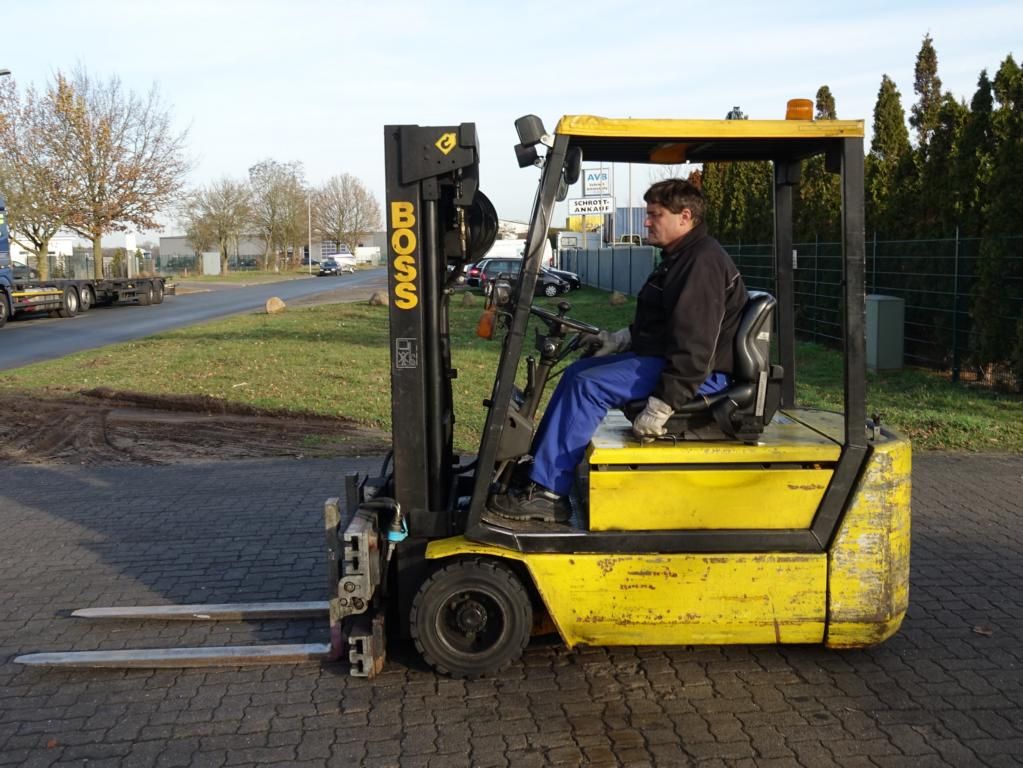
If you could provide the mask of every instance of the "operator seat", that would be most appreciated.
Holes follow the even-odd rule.
[[[665,423],[668,436],[682,436],[684,432],[715,424],[724,435],[748,443],[756,442],[778,408],[784,371],[781,366],[770,364],[770,336],[776,299],[766,292],[750,291],[741,315],[734,341],[732,384],[720,393],[698,397],[686,404]],[[628,402],[622,410],[631,422],[644,410],[646,399]]]

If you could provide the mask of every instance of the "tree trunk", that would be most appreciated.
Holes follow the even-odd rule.
[[[103,279],[103,259],[101,241],[101,235],[97,235],[92,238],[92,246],[94,262],[94,279]]]
[[[39,278],[42,280],[47,280],[50,278],[48,252],[49,238],[39,241],[37,253]]]
[[[229,256],[228,247],[227,243],[222,243],[220,250],[221,272],[222,276],[228,274]]]

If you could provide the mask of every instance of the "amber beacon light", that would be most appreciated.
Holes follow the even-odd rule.
[[[813,120],[813,102],[808,99],[792,99],[787,102],[786,115],[785,120]]]

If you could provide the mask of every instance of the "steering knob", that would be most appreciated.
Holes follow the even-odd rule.
[[[563,301],[565,300],[559,302],[557,306],[560,314],[562,316],[566,315],[571,309],[571,304],[567,301]]]

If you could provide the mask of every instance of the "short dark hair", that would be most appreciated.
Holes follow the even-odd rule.
[[[690,182],[679,178],[673,178],[660,181],[653,184],[644,195],[644,200],[648,203],[659,204],[673,213],[678,214],[684,209],[689,208],[695,224],[704,221],[705,211],[705,201],[700,189]]]

